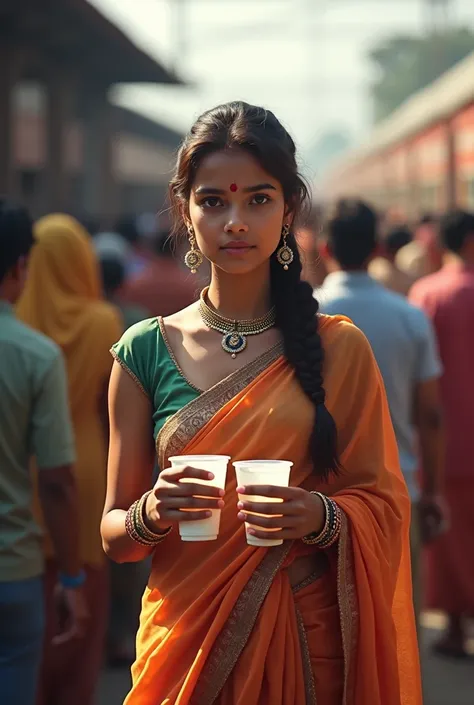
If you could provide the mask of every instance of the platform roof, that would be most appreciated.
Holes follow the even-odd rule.
[[[108,84],[125,83],[145,83],[178,84],[183,82],[159,62],[140,49],[119,29],[86,0],[1,0],[0,5],[0,41],[37,50],[60,62],[66,62],[79,67],[88,75]]]

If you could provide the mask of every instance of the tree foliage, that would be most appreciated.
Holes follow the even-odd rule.
[[[453,28],[440,32],[421,37],[406,35],[395,36],[374,47],[369,53],[369,57],[377,72],[377,77],[371,88],[375,121],[380,121],[391,113],[415,92],[425,87],[469,54],[474,51],[474,34],[469,28]]]

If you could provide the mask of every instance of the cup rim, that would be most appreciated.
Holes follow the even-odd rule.
[[[265,459],[259,460],[252,460],[244,461],[246,460],[232,462],[232,465],[236,468],[243,465],[248,465],[252,466],[265,464],[268,465],[276,465],[274,466],[283,465],[290,466],[290,469],[293,465],[292,461],[283,460]],[[252,468],[249,469],[252,470]]]
[[[172,461],[185,459],[187,463],[188,462],[192,462],[194,460],[209,462],[217,462],[225,460],[228,462],[231,458],[231,456],[221,455],[176,455],[168,457],[168,461]]]

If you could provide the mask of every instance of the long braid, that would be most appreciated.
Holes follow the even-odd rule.
[[[271,285],[272,297],[276,310],[276,324],[282,332],[284,344],[285,356],[293,367],[297,378],[303,390],[315,407],[315,419],[310,441],[310,450],[316,472],[323,480],[327,480],[331,473],[338,473],[339,463],[337,452],[337,430],[334,420],[325,405],[325,393],[322,373],[324,354],[321,338],[318,331],[318,313],[319,305],[313,294],[310,284],[301,279],[302,266],[295,237],[291,232],[287,238],[287,243],[294,252],[294,259],[286,272],[274,255],[271,260]]]

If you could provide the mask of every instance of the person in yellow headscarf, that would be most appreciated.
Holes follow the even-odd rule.
[[[118,311],[103,299],[98,264],[88,234],[74,218],[60,214],[53,214],[40,219],[35,226],[36,243],[31,254],[27,284],[18,306],[18,315],[24,322],[53,339],[62,349],[67,364],[70,404],[77,450],[76,474],[80,500],[81,523],[80,538],[81,559],[86,567],[90,612],[89,626],[83,637],[60,649],[51,645],[57,627],[53,596],[57,572],[50,543],[46,536],[45,549],[48,560],[46,575],[46,604],[48,627],[42,678],[42,700],[60,705],[90,705],[101,666],[108,613],[108,577],[106,560],[101,546],[100,523],[105,494],[107,441],[106,414],[106,390],[111,367],[109,348],[121,334],[123,327]]]

